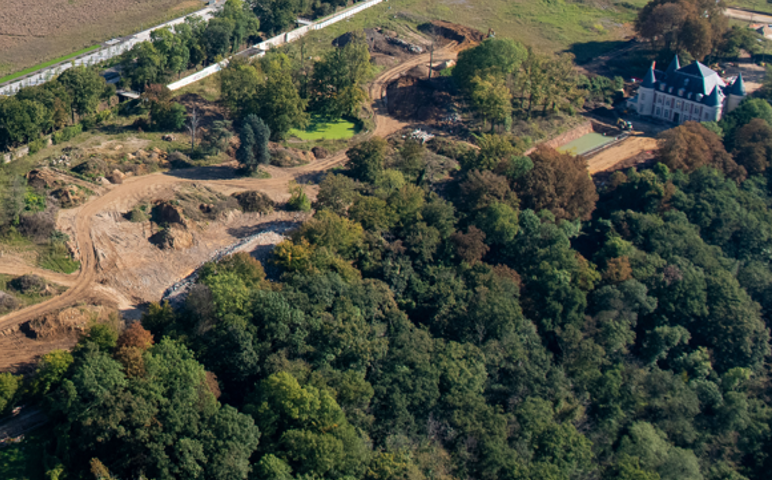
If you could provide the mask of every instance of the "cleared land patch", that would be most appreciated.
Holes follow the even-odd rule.
[[[60,57],[70,55],[74,52],[114,37],[130,34],[204,7],[202,0],[3,0],[0,10],[0,75],[4,76]]]

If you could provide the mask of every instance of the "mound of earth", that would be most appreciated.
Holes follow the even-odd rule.
[[[162,249],[183,250],[190,248],[193,244],[193,236],[188,230],[188,229],[178,224],[173,224],[150,237],[149,241]]]
[[[95,318],[97,321],[104,320],[108,317],[109,313],[107,307],[95,306],[79,306],[67,308],[57,312],[52,312],[34,320],[29,321],[21,325],[22,331],[27,337],[38,340],[44,340],[66,336],[70,335],[74,333],[79,334],[84,333],[93,322]]]
[[[269,150],[271,154],[271,164],[280,167],[293,167],[307,164],[314,161],[316,158],[313,152],[309,151],[305,151],[297,149],[284,147],[278,144],[273,144],[269,144]]]
[[[447,79],[440,77],[428,81],[424,75],[425,71],[416,72],[421,75],[420,77],[409,75],[401,77],[390,84],[387,88],[388,110],[390,115],[401,120],[411,120],[423,122],[441,120],[453,106],[453,97],[448,91]],[[429,67],[425,67],[427,73]]]
[[[52,191],[51,196],[59,201],[59,204],[64,208],[71,208],[83,204],[89,197],[88,191],[76,185],[68,185]]]

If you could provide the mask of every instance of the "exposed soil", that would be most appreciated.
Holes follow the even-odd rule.
[[[657,143],[656,139],[650,137],[636,136],[632,136],[613,146],[602,151],[588,159],[588,171],[593,175],[600,172],[618,170],[621,168],[627,168],[646,161],[654,156],[653,152],[657,147]],[[635,163],[629,164],[629,159],[635,159]]]
[[[294,214],[278,213],[262,216],[255,213],[237,213],[225,214],[213,221],[198,221],[191,230],[192,240],[190,248],[162,250],[148,240],[155,232],[151,222],[131,223],[124,215],[136,205],[157,200],[173,200],[184,188],[207,189],[228,196],[237,192],[256,190],[264,193],[277,203],[285,202],[289,199],[288,186],[291,181],[306,183],[318,179],[321,173],[348,160],[343,152],[293,168],[264,167],[272,178],[264,179],[239,177],[233,163],[125,178],[121,184],[107,185],[81,206],[61,211],[57,220],[57,228],[71,236],[74,256],[81,262],[81,270],[66,279],[71,288],[59,296],[31,307],[0,317],[0,369],[8,369],[33,361],[36,356],[56,348],[70,348],[76,341],[68,335],[53,341],[32,340],[17,332],[20,325],[78,304],[98,303],[115,305],[126,313],[136,313],[136,303],[158,300],[165,289],[190,273],[201,263],[223,248],[273,225],[301,219]],[[387,115],[387,110],[383,101],[387,85],[415,67],[429,63],[430,54],[424,53],[382,73],[369,87],[373,99],[375,130],[364,136],[387,137],[408,125]],[[479,33],[452,41],[434,51],[435,62],[456,58],[459,51],[474,45]],[[310,198],[315,198],[317,188],[308,184],[305,189]],[[14,267],[0,261],[0,269]],[[53,280],[50,273],[41,272],[43,277]],[[461,35],[469,29],[459,28]],[[265,250],[265,244],[254,246]]]
[[[187,9],[204,7],[202,0],[3,0],[0,10],[0,77],[14,70],[33,66],[43,61],[62,56],[111,38],[139,31],[143,26],[147,28],[167,18],[182,15]]]

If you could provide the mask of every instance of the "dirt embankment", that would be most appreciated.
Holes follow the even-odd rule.
[[[149,222],[130,223],[124,215],[139,203],[173,198],[183,187],[205,186],[226,195],[246,190],[259,190],[278,203],[289,199],[288,186],[291,181],[304,182],[333,167],[346,161],[345,153],[319,159],[303,166],[292,168],[266,167],[272,178],[262,179],[238,177],[232,164],[198,168],[126,178],[121,184],[109,185],[78,207],[62,211],[56,225],[71,236],[76,254],[81,263],[81,270],[65,279],[70,287],[64,294],[34,306],[0,317],[0,332],[6,332],[6,336],[0,338],[0,370],[32,361],[36,356],[56,348],[71,348],[74,336],[66,336],[49,342],[30,339],[19,332],[19,325],[59,312],[76,304],[94,301],[129,309],[138,301],[157,300],[165,288],[184,277],[215,251],[254,233],[268,223],[286,219],[281,215],[233,214],[206,225],[200,222],[194,234],[191,248],[179,250],[162,250],[148,242],[153,233]],[[388,84],[416,66],[428,64],[431,54],[424,53],[384,72],[371,84],[370,91],[375,113],[375,130],[367,135],[386,137],[398,131],[407,124],[389,117],[382,101]],[[454,59],[462,49],[473,46],[478,36],[448,42],[433,53],[435,61]],[[315,197],[316,187],[308,186],[306,190],[310,197]]]

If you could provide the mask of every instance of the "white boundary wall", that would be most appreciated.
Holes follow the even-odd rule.
[[[47,82],[73,66],[92,65],[105,61],[120,55],[134,47],[138,43],[150,40],[151,32],[158,29],[174,26],[185,22],[187,18],[197,16],[206,21],[212,18],[222,6],[211,6],[193,13],[140,32],[132,36],[126,37],[120,42],[112,45],[104,44],[101,48],[60,64],[40,70],[30,75],[0,87],[0,95],[15,95],[21,88],[39,85]]]
[[[251,58],[262,56],[268,50],[294,41],[314,30],[319,30],[333,24],[346,19],[364,10],[388,0],[370,0],[359,4],[332,16],[327,19],[287,32],[281,34],[255,45],[251,48],[263,49],[263,52]],[[171,90],[174,91],[192,84],[221,70],[229,64],[227,59],[221,62],[166,86]]]

